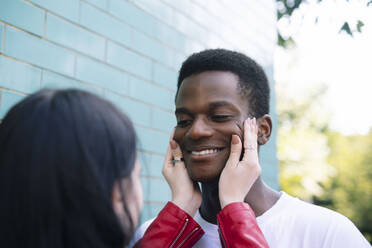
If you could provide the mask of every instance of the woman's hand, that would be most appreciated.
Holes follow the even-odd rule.
[[[239,161],[241,155],[242,143],[238,135],[232,135],[230,156],[221,174],[219,181],[219,196],[221,208],[223,208],[230,203],[235,202],[243,202],[245,197],[258,177],[261,175],[261,168],[259,164],[257,146],[257,132],[258,130],[255,117],[252,119],[247,119],[244,123],[244,152],[242,161]]]
[[[170,143],[168,147],[165,159],[163,166],[162,172],[171,189],[172,195],[172,202],[192,216],[194,216],[196,212],[199,208],[201,204],[202,199],[200,190],[199,185],[191,180],[187,172],[183,159],[182,153],[180,148],[178,144],[173,139],[173,134],[172,132]]]

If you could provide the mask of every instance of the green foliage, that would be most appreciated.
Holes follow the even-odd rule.
[[[359,20],[357,24],[357,30],[358,32],[362,32],[361,28],[365,25],[364,24],[363,22]]]
[[[327,89],[321,85],[321,86],[308,91],[304,94],[299,94],[296,96],[286,96],[285,93],[278,90],[278,118],[279,122],[278,141],[278,150],[280,169],[280,180],[281,188],[288,193],[299,197],[305,200],[310,200],[315,195],[320,195],[324,192],[320,185],[331,175],[333,171],[331,166],[327,162],[328,153],[327,138],[326,133],[328,120],[327,118],[328,114],[322,109],[322,99]]]
[[[372,241],[372,186],[372,128],[370,132],[366,137],[361,135],[353,136],[343,136],[336,132],[332,132],[328,133],[328,139],[330,150],[328,161],[336,170],[336,174],[323,184],[324,192],[320,197],[315,197],[315,203],[322,205],[335,210],[343,214],[352,220],[369,241]]]
[[[281,188],[288,193],[334,210],[348,217],[372,244],[372,128],[368,135],[344,136],[338,132],[330,131],[328,127],[328,119],[321,101],[326,89],[321,87],[303,94],[299,92],[295,94],[285,93],[285,86],[277,84],[278,112],[279,127],[278,134],[278,152],[280,168],[280,179]],[[307,0],[277,0],[278,8],[278,21],[284,18],[290,18],[293,14]],[[353,22],[345,21],[340,28],[339,33],[344,32],[352,37],[355,32],[362,32],[364,24],[361,20]],[[285,48],[293,47],[296,41],[291,37],[284,37],[278,29],[278,45]],[[372,6],[372,0],[367,0],[366,7]],[[323,0],[318,0],[319,4]]]
[[[359,19],[356,25],[356,28],[352,30],[350,27],[348,22],[345,22],[342,27],[341,26],[340,32],[344,31],[351,36],[353,36],[354,31],[355,32],[359,32],[360,33],[362,32],[362,28],[364,25],[365,24],[361,21]]]
[[[348,23],[349,22],[345,22],[342,27],[341,26],[340,32],[343,31],[344,31],[348,34],[352,36],[353,34]]]
[[[307,0],[276,0],[277,4],[277,19],[278,21],[283,18],[287,18],[291,17],[294,12],[299,9],[301,5],[307,2]],[[352,37],[354,33],[357,32],[362,33],[362,28],[365,24],[360,20],[358,20],[354,27],[346,20],[340,28],[339,32],[345,32]],[[284,37],[278,29],[278,35],[277,44],[282,47],[286,48],[294,45],[295,43],[292,37]],[[372,0],[365,3],[368,8],[372,4]],[[322,2],[322,0],[318,0],[318,3]],[[316,18],[315,23],[317,22],[318,18]],[[349,2],[348,0],[345,1]]]
[[[290,17],[295,10],[299,8],[299,7],[303,1],[304,0],[296,0],[292,1],[282,0],[276,0],[278,8],[277,9],[277,20],[279,21],[281,18]],[[278,34],[277,43],[278,45],[283,47],[287,47],[294,44],[294,40],[290,37],[284,38],[284,37],[280,32],[278,29]]]
[[[279,19],[286,15],[291,16],[294,11],[300,6],[303,1],[304,0],[295,0],[291,1],[285,0],[277,0],[277,3],[279,7],[277,11],[277,18]]]
[[[279,126],[278,135],[278,151],[280,167],[280,180],[281,188],[288,193],[334,210],[348,217],[371,243],[372,239],[372,130],[368,135],[344,136],[336,131],[329,131],[327,115],[322,104],[322,99],[326,91],[325,87],[319,87],[312,90],[307,90],[302,95],[299,91],[297,96],[286,95],[285,90],[277,89]]]

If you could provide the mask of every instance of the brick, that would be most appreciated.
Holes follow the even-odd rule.
[[[41,74],[41,70],[32,66],[1,56],[0,57],[0,87],[6,88],[22,92],[28,94],[32,93],[40,89]]]
[[[107,8],[107,6],[108,0],[85,0],[88,2],[92,4],[101,9],[106,10]]]
[[[151,80],[152,76],[152,63],[149,59],[135,53],[125,48],[119,46],[111,42],[108,43],[107,58],[107,62],[123,69],[139,76],[146,79]]]
[[[166,157],[153,154],[151,157],[151,162],[149,167],[150,173],[150,175],[154,177],[163,178],[162,171],[163,163],[165,158]]]
[[[128,26],[124,24],[112,17],[106,14],[87,4],[83,3],[81,5],[81,18],[80,23],[93,31],[99,33],[104,36],[108,38],[121,44],[129,46],[131,43],[131,30]]]
[[[134,101],[122,96],[109,92],[105,92],[105,96],[107,100],[111,101],[114,104],[122,111],[136,124],[142,125],[144,126],[148,126],[150,122],[151,111],[149,107],[147,105]]]
[[[151,210],[153,207],[151,204],[145,203],[144,204],[140,214],[139,221],[139,226],[143,223],[150,219],[151,219]]]
[[[171,7],[170,7],[166,4],[160,1],[146,0],[137,0],[133,2],[133,3],[138,6],[145,10],[164,22],[169,23],[171,23],[173,19],[173,11]]]
[[[177,72],[166,67],[160,64],[156,63],[154,63],[153,70],[153,81],[175,91],[176,91],[177,87],[177,82],[178,74]]]
[[[71,20],[75,22],[78,22],[79,12],[79,0],[65,0],[61,1],[55,0],[29,0],[29,1],[34,3],[39,6],[66,18]]]
[[[156,24],[155,30],[154,37],[158,39],[162,42],[176,49],[183,49],[187,44],[187,38],[185,35],[178,31],[173,28],[159,22],[157,26]]]
[[[74,49],[91,56],[103,60],[105,51],[105,39],[94,34],[84,29],[70,23],[50,14],[47,15],[46,30],[46,38],[62,45]]]
[[[185,54],[190,55],[193,53],[201,51],[207,48],[199,42],[198,42],[188,39],[184,47],[185,53]],[[183,57],[185,57],[184,54]]]
[[[157,41],[139,32],[133,31],[132,36],[132,41],[131,48],[132,48],[137,51],[158,61],[169,66],[172,66],[172,58],[173,50],[170,49],[166,47]]]
[[[152,104],[168,109],[173,109],[174,105],[172,100],[173,98],[173,93],[167,90],[155,85],[133,77],[131,77],[130,80],[130,96],[132,97],[148,103]]]
[[[141,171],[141,175],[146,176],[156,177],[159,178],[163,178],[162,171],[161,173],[164,160],[164,156],[157,155],[153,154],[143,153],[145,152],[139,152],[140,164],[141,162],[142,167]]]
[[[173,55],[173,59],[172,68],[178,71],[181,67],[183,62],[186,60],[187,56],[183,54],[175,53]],[[178,78],[178,75],[177,76]]]
[[[108,89],[121,94],[128,94],[128,75],[118,70],[104,64],[85,57],[77,57],[76,74],[76,78],[77,78],[83,81],[97,85],[103,88]]]
[[[156,31],[155,30],[158,21],[154,18],[128,1],[114,0],[110,2],[109,10],[109,14],[110,13],[120,19],[129,24],[137,29],[142,31],[150,35],[154,35]]]
[[[208,28],[208,30],[215,31],[215,29],[220,27],[220,23],[217,22],[213,23],[213,15],[205,11],[205,8],[199,7],[199,5],[192,3],[190,3],[191,12],[193,13],[192,15],[192,19],[197,22],[198,25],[201,26]]]
[[[11,92],[7,91],[1,91],[1,95],[0,112],[0,119],[3,119],[4,117],[11,108],[12,107],[17,103],[23,99],[24,97],[25,96],[21,95]]]
[[[268,143],[261,147],[259,158],[260,158],[260,163],[262,166],[262,176],[264,181],[274,188],[279,190],[278,179],[278,160],[276,154],[276,150],[277,144],[276,139],[276,135],[272,135]],[[273,133],[274,134],[278,133],[277,132],[274,128]]]
[[[262,177],[263,181],[269,185],[271,187],[277,190],[280,190],[279,182],[278,178],[279,172],[278,164],[277,162],[273,162],[275,163],[267,164],[267,163],[262,166]]]
[[[149,167],[151,162],[151,154],[150,154],[143,152],[139,151],[138,154],[139,161],[141,165],[141,175],[144,176],[148,176],[152,175],[150,173]]]
[[[0,3],[0,20],[4,21],[20,28],[36,34],[42,36],[43,32],[44,20],[44,11],[29,4],[19,0],[2,0]]]
[[[6,27],[6,33],[4,49],[4,54],[30,63],[35,65],[49,69],[54,71],[72,76],[73,74],[74,60],[74,56],[71,52],[67,50],[23,32],[10,27]]]
[[[151,219],[155,218],[158,214],[164,207],[166,203],[158,204],[160,203],[155,204],[147,203],[145,203],[142,210],[140,217],[139,223],[140,225],[146,221]]]
[[[131,20],[130,23],[139,29],[150,35],[171,46],[177,49],[184,47],[186,44],[186,36],[165,23],[171,24],[173,20],[173,12],[172,8],[160,1],[144,0],[137,0],[132,3],[140,7],[158,18],[156,19],[154,18],[150,21],[151,25],[149,26],[146,22],[144,29],[137,26],[144,22],[136,20],[142,18],[140,15],[135,15],[134,12],[130,12],[130,9],[135,7],[125,8],[121,11],[118,9],[116,9],[112,12],[125,12],[129,12],[129,14],[134,15],[134,18],[123,18],[124,22],[125,21]],[[128,3],[119,2],[118,6],[119,5],[128,5]],[[122,15],[120,17],[127,16],[129,15]],[[163,21],[158,21],[157,19],[161,20]]]
[[[150,218],[155,218],[164,207],[166,204],[166,202],[163,202],[165,203],[158,205],[160,204],[153,204],[151,210],[151,214]]]
[[[136,126],[135,128],[139,141],[138,148],[146,151],[164,155],[166,152],[169,140],[169,136],[163,133]]]
[[[267,184],[272,188],[278,190],[280,190],[279,179],[278,180],[279,170],[277,164],[278,163],[272,163],[274,164],[266,165],[266,169],[263,168],[262,177],[263,181]]]
[[[185,36],[179,32],[173,29],[154,18],[130,3],[123,1],[113,1],[110,6],[110,12],[114,15],[126,22],[130,25],[143,32],[150,36],[154,37],[158,39],[163,42],[168,44],[175,48],[183,47],[186,41]],[[153,0],[153,3],[161,3]],[[172,19],[171,15],[168,19]]]
[[[41,88],[58,89],[78,89],[88,91],[95,94],[99,95],[103,95],[103,91],[102,90],[92,86],[87,85],[75,80],[47,71],[43,72]]]
[[[176,123],[176,119],[174,113],[167,112],[160,110],[156,109],[152,109],[152,127],[158,129],[163,130],[161,131],[171,132],[171,130],[175,127]]]
[[[170,6],[171,6],[176,9],[176,10],[187,14],[187,13],[191,13],[190,10],[191,12],[190,4],[190,0],[180,0],[176,1],[172,0],[163,0]]]
[[[4,26],[1,22],[0,25],[0,53],[2,53],[2,46],[3,40]]]
[[[158,202],[162,202],[166,203],[166,202],[171,200],[171,192],[169,187],[166,181],[163,178],[162,180],[156,179],[141,178],[141,184],[142,182],[144,200],[149,201]]]
[[[204,8],[208,8],[208,9],[213,15],[217,16],[221,16],[221,14],[224,14],[224,19],[226,22],[230,22],[231,20],[231,16],[234,16],[235,13],[231,13],[231,11],[227,11],[226,8],[220,1],[216,3],[212,4],[212,2],[215,0],[209,0],[205,1],[199,1],[198,4],[202,6]]]
[[[172,26],[178,30],[187,34],[191,37],[193,37],[198,40],[201,40],[208,41],[208,30],[207,30],[199,25],[198,25],[193,21],[189,18],[182,14],[175,12],[174,19]]]

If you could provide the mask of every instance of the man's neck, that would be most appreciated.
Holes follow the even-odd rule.
[[[214,182],[203,183],[201,184],[202,188],[202,202],[199,212],[200,210],[200,215],[207,221],[214,224],[217,224],[217,215],[221,210],[218,193],[218,180]]]
[[[280,197],[280,193],[272,189],[263,183],[262,179],[258,178],[245,198],[245,202],[249,204],[256,216],[260,216],[274,205],[279,198]],[[202,203],[200,209],[200,213],[203,218],[210,223],[217,224],[217,215],[221,210],[218,194],[218,180],[213,182],[207,183],[202,183]]]

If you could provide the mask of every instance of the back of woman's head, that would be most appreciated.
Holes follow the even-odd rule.
[[[129,178],[136,160],[136,139],[133,127],[129,119],[108,102],[89,93],[77,90],[44,90],[27,97],[10,110],[0,125],[0,247],[40,248],[81,247],[121,247],[129,241],[133,230],[133,223],[125,203],[124,208],[129,224],[127,228],[122,226],[114,213],[111,198],[114,184],[123,178]]]

